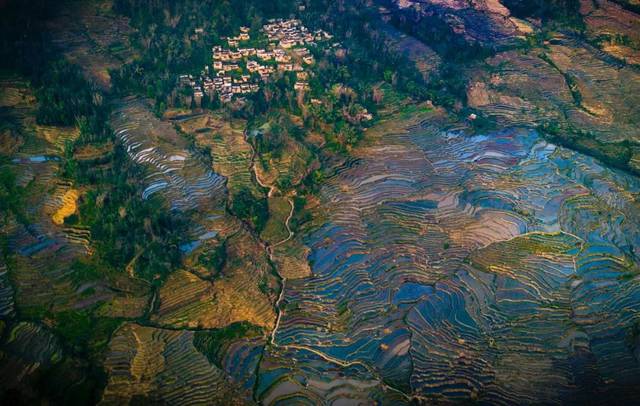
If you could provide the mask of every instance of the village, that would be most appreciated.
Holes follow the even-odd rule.
[[[183,74],[178,77],[178,86],[192,90],[194,106],[201,106],[203,98],[207,97],[210,102],[217,97],[220,102],[227,103],[233,100],[243,100],[243,96],[257,92],[260,88],[260,84],[269,81],[274,75],[294,71],[296,79],[294,86],[295,91],[304,91],[308,89],[309,69],[316,61],[308,48],[333,37],[323,30],[309,31],[298,19],[271,19],[262,28],[256,38],[252,38],[253,33],[249,27],[240,27],[238,35],[221,39],[225,41],[224,45],[217,45],[212,48],[212,66],[206,65],[199,77]],[[251,43],[267,44],[263,46],[250,46]]]

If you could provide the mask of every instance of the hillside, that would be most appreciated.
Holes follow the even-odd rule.
[[[60,3],[1,1],[0,138],[0,402],[4,404],[417,404],[478,402],[488,404],[636,403],[640,395],[640,7],[632,0],[489,0],[217,1],[67,0]]]

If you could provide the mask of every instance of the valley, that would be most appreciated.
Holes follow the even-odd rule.
[[[139,0],[64,2],[42,20],[41,43],[51,44],[40,71],[13,67],[0,71],[0,398],[3,402],[67,404],[443,404],[473,402],[485,404],[633,403],[640,395],[640,187],[638,13],[630,1],[567,1],[553,11],[532,11],[520,1],[385,1],[240,3],[232,10],[228,2],[158,2],[147,9]],[[242,33],[257,32],[271,20],[329,36],[331,44],[305,49],[315,60],[305,64],[303,87],[294,72],[273,70],[253,91],[235,95],[181,85],[181,78],[213,63],[212,44],[230,40],[242,23]]]

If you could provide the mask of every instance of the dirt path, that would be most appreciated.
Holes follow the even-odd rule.
[[[290,207],[290,211],[288,216],[286,220],[285,221],[285,226],[288,232],[288,237],[283,240],[272,245],[272,248],[274,248],[289,241],[293,236],[294,234],[292,230],[290,228],[289,223],[293,215],[294,211],[294,205],[293,200],[289,197],[287,197],[287,202],[289,203]]]
[[[282,276],[274,264],[274,269],[276,274],[280,280],[281,284],[281,288],[275,307],[277,315],[276,322],[270,336],[270,344],[275,345],[275,336],[279,327],[282,316],[281,303],[284,297],[287,278]],[[267,185],[261,181],[255,166],[255,161],[257,153],[251,142],[249,141],[246,129],[245,128],[244,135],[245,140],[251,147],[252,153],[249,170],[253,173],[257,183],[264,188],[270,189],[266,197],[271,198],[277,189],[272,185]],[[294,234],[289,226],[289,222],[293,215],[294,209],[294,205],[291,198],[287,196],[287,201],[289,202],[291,209],[289,214],[285,222],[285,226],[289,234],[287,238],[271,246],[269,244],[265,244],[265,248],[269,258],[273,264],[274,260],[273,249],[274,248],[290,240]]]

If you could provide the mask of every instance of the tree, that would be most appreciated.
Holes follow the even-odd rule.
[[[231,211],[239,218],[250,223],[255,230],[259,233],[263,230],[269,217],[268,204],[265,197],[256,198],[248,188],[244,187],[237,192],[232,198]]]

